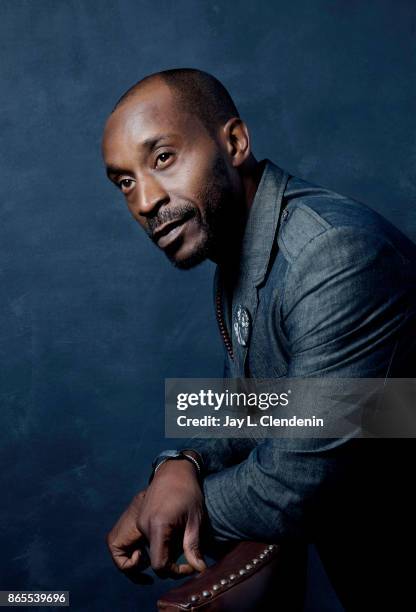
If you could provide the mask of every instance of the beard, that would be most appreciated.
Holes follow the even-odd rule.
[[[165,250],[166,255],[174,266],[179,269],[187,270],[200,264],[208,258],[215,259],[217,254],[223,250],[227,239],[230,235],[230,229],[237,218],[236,209],[237,202],[227,170],[227,166],[223,158],[218,155],[215,159],[209,175],[209,180],[197,195],[197,199],[202,205],[200,210],[192,201],[184,200],[173,208],[167,207],[160,210],[156,218],[149,219],[147,233],[151,239],[156,229],[165,223],[181,219],[189,219],[194,217],[199,226],[201,238],[190,253],[185,257],[178,259],[173,251]]]

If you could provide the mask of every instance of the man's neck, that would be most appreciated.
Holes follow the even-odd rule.
[[[237,209],[238,217],[234,216],[232,220],[233,224],[232,231],[227,232],[220,241],[221,248],[212,259],[225,271],[231,272],[237,268],[240,257],[240,251],[245,228],[248,216],[256,194],[265,166],[265,160],[257,162],[253,156],[241,170],[241,176],[242,192],[239,200],[240,202]]]
[[[245,197],[246,209],[247,213],[251,207],[263,173],[265,165],[265,159],[259,162],[253,157],[242,172],[242,181]]]

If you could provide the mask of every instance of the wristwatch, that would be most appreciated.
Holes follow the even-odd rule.
[[[202,459],[198,453],[192,449],[185,449],[181,450],[165,450],[155,457],[152,463],[152,473],[149,480],[149,484],[151,482],[158,469],[168,460],[186,460],[192,463],[196,469],[199,479],[202,479],[203,469],[203,463]]]

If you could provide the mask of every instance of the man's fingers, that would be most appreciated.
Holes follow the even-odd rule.
[[[138,548],[127,551],[125,549],[114,547],[110,547],[113,560],[118,569],[124,572],[133,568],[137,568],[141,571],[145,569],[149,566],[149,560],[146,551]]]
[[[114,563],[118,569],[134,582],[140,584],[148,584],[153,582],[152,578],[142,572],[149,567],[150,563],[149,557],[146,548],[146,539],[137,524],[137,518],[140,513],[140,508],[144,501],[146,491],[140,491],[133,499],[130,505],[121,516],[110,532],[107,536],[106,541]]]
[[[183,549],[185,557],[189,565],[195,570],[201,572],[207,567],[200,550],[199,541],[199,531],[200,527],[199,524],[193,525],[192,526],[188,523],[184,532]]]
[[[117,568],[122,571],[126,571],[135,568],[145,569],[149,564],[149,559],[144,547],[144,539],[142,533],[137,527],[132,517],[126,511],[122,516],[107,537],[107,544],[114,562]]]
[[[180,546],[179,542],[174,542],[172,534],[168,528],[161,528],[160,530],[154,531],[151,537],[150,548],[150,558],[152,568],[157,575],[162,578],[181,578],[190,575],[195,571],[195,567],[187,563],[178,565],[175,561],[180,551]]]
[[[145,549],[136,549],[131,552],[131,554],[121,549],[117,550],[113,547],[112,549],[110,548],[113,560],[117,568],[128,578],[135,583],[145,585],[153,583],[153,579],[149,575],[142,573],[142,572],[149,567],[150,563],[149,557]]]
[[[141,551],[137,549],[135,550],[134,550],[130,557],[125,556],[123,560],[122,570],[126,570],[130,569],[133,567],[137,566],[141,555]]]
[[[168,577],[170,574],[173,563],[170,547],[171,547],[171,534],[167,528],[163,526],[157,526],[152,531],[150,538],[150,546],[149,553],[151,566],[155,573],[161,578]]]
[[[185,564],[174,564],[175,567],[171,569],[173,573],[175,578],[182,578],[189,575],[193,574],[195,572],[195,568],[191,565],[187,563]]]
[[[121,569],[125,576],[135,583],[144,585],[153,583],[153,578],[150,576],[142,572],[148,568],[150,564],[148,556],[146,552],[137,550],[133,552],[129,562],[126,562]]]

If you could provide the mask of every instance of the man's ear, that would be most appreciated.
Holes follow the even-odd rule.
[[[237,117],[232,117],[221,129],[221,138],[229,157],[231,163],[236,168],[242,165],[251,154],[250,139],[249,131],[244,121]]]

